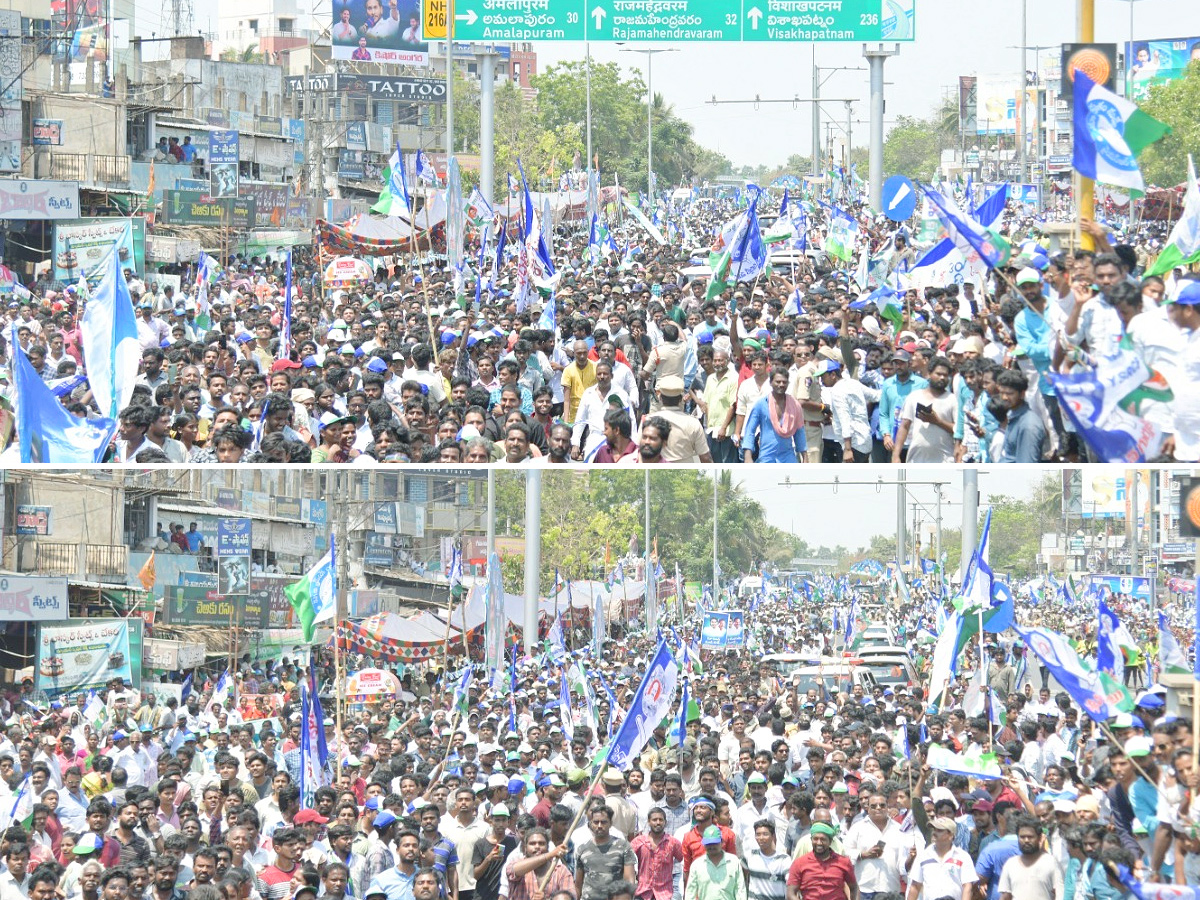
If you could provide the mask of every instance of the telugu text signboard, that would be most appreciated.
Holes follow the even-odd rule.
[[[229,627],[231,623],[250,629],[264,629],[268,627],[267,611],[253,592],[248,596],[224,598],[211,588],[169,585],[164,588],[163,613],[165,623],[171,625],[205,625]]]
[[[43,692],[51,699],[102,688],[113,679],[132,680],[130,629],[136,624],[140,629],[140,620],[118,619],[104,619],[93,621],[78,619],[55,625],[40,625],[36,657],[35,690]],[[140,682],[140,665],[137,674]]]
[[[217,557],[250,556],[252,547],[252,520],[245,518],[220,518],[217,522]]]
[[[207,225],[226,226],[238,229],[255,228],[255,197],[236,197],[214,198],[201,191],[165,190],[160,214],[163,224],[180,225]]]
[[[532,41],[749,42],[822,42],[913,41],[915,36],[913,0],[699,0],[458,0],[454,8],[454,38],[463,41]],[[433,16],[425,15],[426,38],[444,37]]]
[[[68,602],[67,579],[63,577],[51,577],[7,575],[0,577],[0,620],[7,622],[32,622],[65,620],[68,616]]]

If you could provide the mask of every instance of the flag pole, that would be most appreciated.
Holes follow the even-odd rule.
[[[609,765],[607,753],[596,773],[592,778],[584,794],[584,799],[567,829],[566,834],[570,835],[576,830],[583,815],[588,808],[592,793],[602,777]],[[553,866],[538,882],[538,891],[543,892],[553,868]],[[613,712],[610,707],[610,718]],[[600,726],[597,721],[597,731]]]
[[[1094,181],[1077,174],[1077,219],[1080,247],[1086,250],[1094,250],[1094,240],[1082,227],[1082,220],[1086,214],[1090,220],[1095,215]],[[1092,43],[1095,39],[1095,0],[1077,0],[1077,19],[1078,39],[1080,43]]]
[[[461,635],[465,661],[468,666],[471,664],[469,645],[467,634],[467,625],[465,613],[466,603],[464,599],[460,598],[460,612],[462,619],[462,624]],[[460,568],[461,566],[461,557],[460,559]]]

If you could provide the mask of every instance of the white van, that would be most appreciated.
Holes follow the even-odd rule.
[[[786,684],[795,684],[799,693],[803,694],[811,689],[815,689],[820,697],[831,692],[835,686],[839,692],[849,693],[856,684],[869,694],[873,691],[876,681],[870,669],[857,661],[849,663],[842,659],[827,657],[823,659],[801,654],[779,653],[763,656],[764,667],[772,667]]]

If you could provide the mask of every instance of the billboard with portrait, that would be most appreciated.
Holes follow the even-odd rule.
[[[421,40],[421,0],[334,0],[331,33],[333,59],[417,66],[429,66],[429,46]]]
[[[1165,84],[1182,77],[1189,63],[1200,60],[1200,37],[1161,39],[1127,42],[1124,47],[1128,64],[1128,87],[1130,99],[1137,103],[1147,99],[1150,87]]]

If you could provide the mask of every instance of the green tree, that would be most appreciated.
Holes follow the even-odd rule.
[[[251,44],[240,51],[234,48],[228,48],[220,53],[220,60],[226,62],[249,63],[262,63],[264,60],[264,54],[258,50],[258,44]]]
[[[1189,152],[1195,154],[1200,145],[1200,119],[1196,112],[1200,107],[1200,61],[1190,63],[1183,77],[1162,85],[1151,86],[1147,101],[1141,105],[1141,110],[1172,127],[1172,133],[1146,148],[1140,156],[1139,161],[1146,183],[1164,186],[1174,186],[1187,178],[1187,156]]]
[[[888,133],[884,144],[883,167],[886,175],[901,174],[923,181],[932,181],[940,164],[942,151],[958,145],[959,139],[958,102],[952,97],[947,97],[933,112],[931,116],[923,119],[900,115],[895,125]],[[867,174],[860,163],[860,176]]]
[[[885,173],[900,174],[924,181],[931,181],[940,161],[941,143],[937,132],[930,127],[930,121],[901,115],[885,139],[883,160]]]

